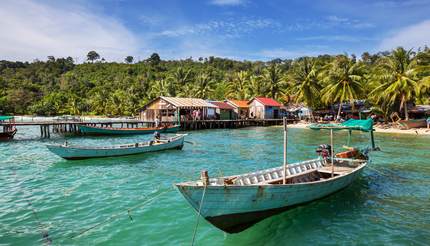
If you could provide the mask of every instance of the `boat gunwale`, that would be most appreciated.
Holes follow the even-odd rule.
[[[279,187],[299,185],[323,183],[335,180],[340,178],[354,173],[364,168],[368,164],[368,160],[359,160],[363,162],[363,163],[353,169],[349,172],[343,174],[339,174],[333,177],[328,178],[323,180],[319,180],[307,182],[303,182],[286,184],[272,184],[268,183],[250,184],[242,185],[234,184],[210,185],[206,185],[206,189],[210,189],[211,187],[216,188],[225,187],[236,189],[236,188],[251,187],[259,187],[264,186]],[[199,188],[203,188],[205,187],[202,183],[198,184],[197,182],[201,182],[199,179],[194,181],[188,181],[175,184],[176,188],[186,187]],[[245,175],[252,173],[244,173],[246,174],[229,176],[219,177],[215,177],[215,179],[234,177]],[[336,160],[340,160],[344,161],[349,160],[357,162],[357,159],[337,158],[333,158]],[[314,171],[317,171],[321,168],[315,168]],[[318,159],[313,159],[316,160]],[[270,169],[265,169],[268,170]]]
[[[103,127],[93,126],[83,125],[81,124],[77,127],[84,127],[94,129],[110,130],[121,131],[146,131],[159,130],[163,130],[177,128],[180,126],[178,125],[171,126],[165,127],[158,127],[138,128],[128,128],[110,127]]]
[[[167,144],[177,141],[181,140],[182,139],[189,134],[176,134],[176,136],[166,139],[162,139],[160,144],[153,145],[149,145],[150,141],[142,142],[137,143],[138,147],[137,148],[135,143],[129,144],[114,145],[106,147],[100,147],[82,146],[78,146],[59,144],[51,144],[45,145],[49,148],[52,147],[57,148],[75,150],[109,150],[126,149],[143,148],[151,146],[155,146]]]

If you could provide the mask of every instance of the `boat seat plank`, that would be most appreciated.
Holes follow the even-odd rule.
[[[310,170],[307,170],[307,171],[292,175],[291,176],[287,176],[287,179],[289,179],[297,177],[311,173],[317,170],[318,169],[314,169]],[[259,185],[272,183],[277,182],[283,181],[283,177],[279,177],[281,178],[275,179],[270,180],[257,183],[255,184]]]

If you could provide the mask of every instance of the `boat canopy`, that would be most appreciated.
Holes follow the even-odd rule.
[[[15,118],[12,116],[0,116],[0,121],[9,120]]]
[[[357,130],[367,132],[373,131],[373,120],[369,118],[369,119],[364,120],[360,120],[350,119],[342,123],[338,124],[313,124],[309,126],[310,129],[317,130],[323,129],[344,130]]]

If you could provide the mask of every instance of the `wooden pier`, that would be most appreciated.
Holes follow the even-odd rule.
[[[40,129],[41,138],[50,138],[51,133],[62,134],[74,134],[78,135],[81,134],[77,125],[82,125],[102,127],[134,128],[143,127],[151,127],[155,126],[155,123],[151,121],[126,120],[124,121],[38,121],[26,122],[4,123],[0,123],[0,126],[9,126],[13,124],[17,127],[24,126],[30,126],[39,127]],[[259,119],[241,119],[239,120],[193,120],[181,121],[181,130],[196,130],[209,129],[232,128],[238,128],[256,126],[263,126],[282,125],[282,119],[267,119],[263,120]],[[162,124],[175,124],[178,122],[162,122]],[[294,120],[290,121],[294,123]]]

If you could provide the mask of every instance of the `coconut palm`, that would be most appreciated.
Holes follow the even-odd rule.
[[[159,96],[172,96],[174,90],[174,86],[171,80],[167,79],[158,79],[160,80],[156,80],[152,85],[150,91],[150,98],[155,98]]]
[[[247,91],[248,99],[254,97],[262,95],[265,95],[267,90],[263,83],[262,78],[261,76],[251,75],[249,79],[249,82],[246,87]]]
[[[171,75],[171,79],[173,80],[175,84],[181,87],[184,86],[189,82],[190,82],[192,76],[191,71],[190,69],[186,70],[182,67],[178,67],[175,72]]]
[[[338,57],[330,63],[325,66],[323,71],[319,75],[326,87],[322,91],[322,101],[325,103],[331,103],[338,102],[339,104],[337,119],[340,118],[341,111],[343,102],[349,101],[353,108],[353,101],[357,99],[361,96],[363,89],[362,90],[365,72],[364,65],[359,62],[354,62],[347,57],[343,55]]]
[[[205,72],[200,74],[196,77],[196,85],[194,88],[194,96],[200,98],[208,98],[211,93],[213,90],[214,81],[211,75],[211,74]]]
[[[233,95],[237,99],[246,99],[247,97],[246,88],[249,81],[250,76],[249,72],[245,71],[241,71],[233,74],[230,80],[230,83],[229,94]]]
[[[262,77],[263,82],[268,86],[268,96],[272,97],[273,98],[278,98],[282,93],[282,88],[284,84],[283,75],[282,71],[279,66],[280,65],[274,64],[273,64],[268,67],[264,69]]]
[[[377,67],[374,74],[375,80],[379,82],[379,85],[370,93],[376,97],[376,103],[386,103],[392,106],[399,104],[399,112],[404,111],[405,120],[409,119],[407,107],[407,103],[414,99],[417,94],[419,94],[419,79],[418,74],[422,68],[418,64],[415,58],[415,53],[411,50],[406,50],[400,47],[396,49],[388,56],[380,58],[377,62]],[[426,80],[422,80],[422,84],[425,85]],[[421,88],[424,90],[425,86]]]
[[[318,75],[320,68],[317,63],[316,60],[308,57],[305,57],[293,63],[291,74],[288,77],[292,84],[291,91],[290,89],[292,95],[295,95],[295,102],[303,102],[312,109],[314,109],[318,103],[320,94],[320,87],[318,79]],[[313,118],[312,112],[311,117]]]

